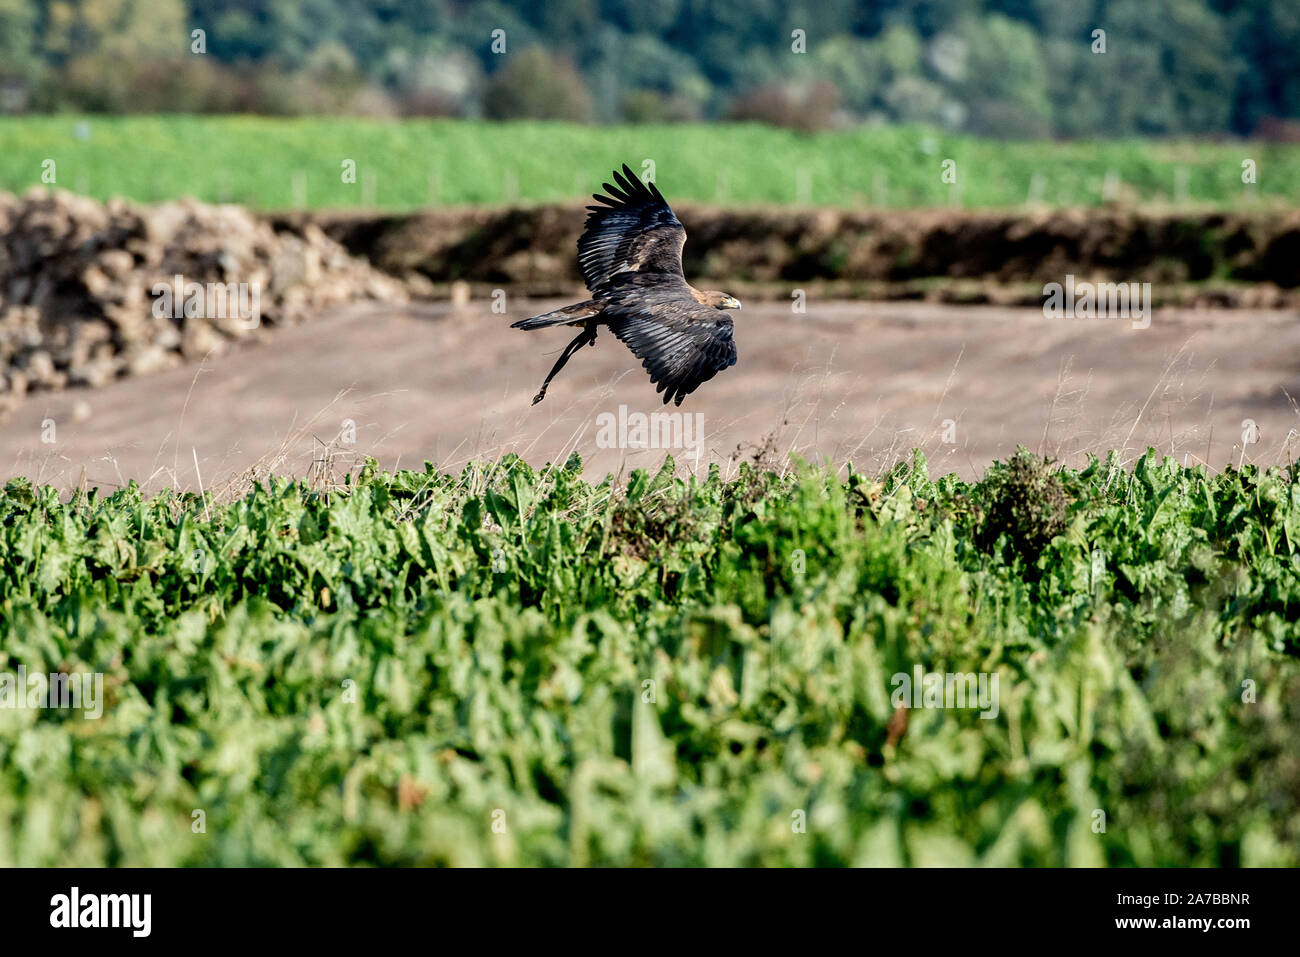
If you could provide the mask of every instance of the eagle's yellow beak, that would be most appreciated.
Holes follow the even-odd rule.
[[[734,297],[729,296],[724,299],[723,304],[725,308],[732,309],[741,309],[742,305],[740,301]]]

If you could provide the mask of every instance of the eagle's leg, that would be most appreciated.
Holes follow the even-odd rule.
[[[550,382],[562,369],[574,352],[588,344],[594,345],[596,338],[596,326],[592,325],[586,325],[577,337],[568,344],[552,368],[532,402],[533,406],[543,400]]]

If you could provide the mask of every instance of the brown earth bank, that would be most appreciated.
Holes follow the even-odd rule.
[[[1300,287],[1300,210],[1212,211],[1167,211],[1114,207],[1009,212],[951,209],[852,211],[824,209],[725,209],[684,205],[676,211],[689,232],[683,259],[688,276],[710,281],[787,286],[811,282],[838,282],[837,294],[852,294],[855,288],[886,290],[931,279],[978,280],[996,285],[1035,284],[1061,282],[1066,274],[1174,288],[1213,281],[1253,284],[1252,300],[1231,305],[1276,307],[1293,301],[1282,292]],[[571,284],[579,280],[574,252],[586,213],[581,206],[543,205],[512,209],[442,209],[394,216],[360,212],[282,214],[271,218],[277,228],[299,230],[313,224],[352,253],[393,274],[417,273],[437,282],[456,280],[502,284]],[[1169,289],[1152,290],[1158,302],[1165,302]]]
[[[1277,310],[1157,310],[1146,329],[1123,320],[1049,319],[1041,309],[809,300],[806,314],[793,313],[788,303],[753,303],[736,314],[739,363],[705,384],[678,408],[663,406],[634,357],[608,334],[576,355],[537,407],[530,400],[568,336],[563,330],[522,333],[508,323],[562,303],[510,297],[499,315],[485,299],[462,305],[348,305],[277,333],[273,349],[247,342],[198,363],[84,389],[31,395],[0,428],[0,470],[68,490],[83,484],[111,490],[134,478],[153,491],[166,486],[230,497],[272,472],[326,483],[374,455],[384,467],[460,469],[467,461],[515,452],[537,465],[582,455],[589,478],[657,466],[670,453],[681,468],[703,472],[714,461],[730,475],[744,459],[783,464],[791,452],[875,472],[924,449],[934,473],[956,472],[971,479],[1021,445],[1074,466],[1114,448],[1129,462],[1149,445],[1187,464],[1289,464],[1300,444],[1300,322]],[[640,435],[636,416],[664,412],[678,417]],[[670,447],[635,448],[641,438]]]

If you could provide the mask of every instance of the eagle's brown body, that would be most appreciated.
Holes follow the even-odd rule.
[[[551,381],[577,349],[595,342],[598,327],[607,326],[641,361],[667,403],[671,399],[678,404],[701,384],[737,361],[732,322],[727,310],[741,308],[738,300],[722,292],[697,290],[685,280],[681,258],[686,232],[654,184],[643,184],[626,165],[612,176],[619,185],[603,184],[610,196],[593,195],[604,206],[591,206],[584,233],[578,243],[580,269],[593,298],[543,315],[515,322],[512,327],[529,330],[561,325],[580,326],[583,331],[565,349],[532,402],[541,402]]]

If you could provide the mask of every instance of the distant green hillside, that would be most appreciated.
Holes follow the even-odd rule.
[[[351,118],[169,117],[62,117],[0,118],[0,190],[20,192],[38,184],[51,168],[56,186],[102,199],[117,195],[148,202],[188,196],[267,209],[374,206],[400,210],[429,205],[572,201],[595,190],[616,164],[655,161],[657,180],[671,199],[707,202],[909,207],[955,204],[964,206],[1097,205],[1107,196],[1129,202],[1211,204],[1233,208],[1256,202],[1300,203],[1300,146],[1251,142],[1179,143],[1147,140],[1007,143],[910,127],[871,127],[809,135],[753,124],[601,127],[551,122],[498,123],[452,120],[381,121]],[[1257,184],[1242,184],[1243,161],[1254,163]]]

